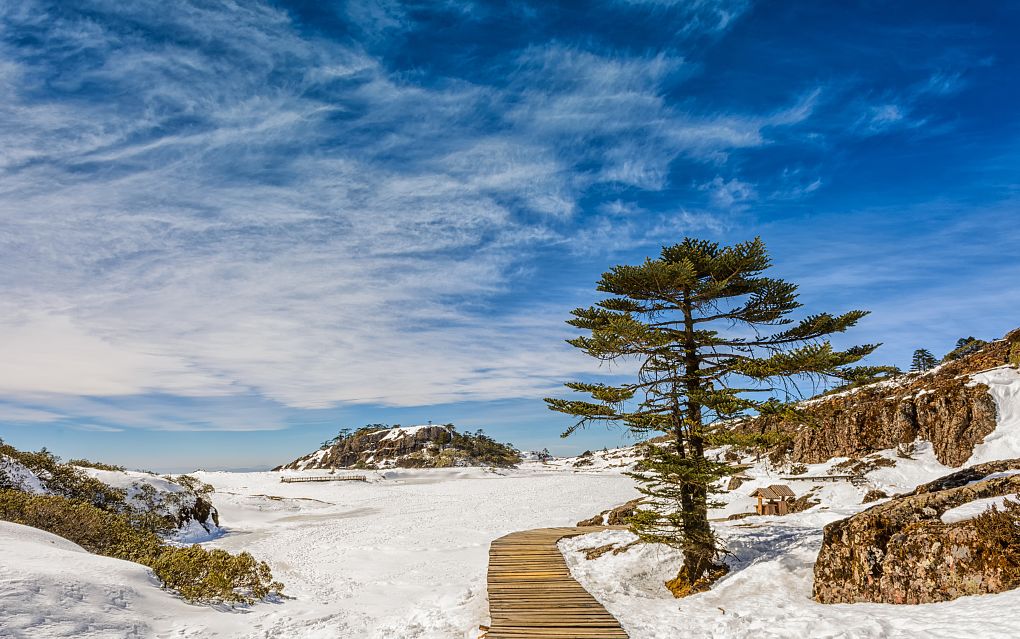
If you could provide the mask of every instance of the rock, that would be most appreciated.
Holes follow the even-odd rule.
[[[884,491],[879,489],[872,489],[867,492],[863,498],[861,503],[870,503],[882,499],[888,498],[889,495]]]
[[[896,379],[814,399],[801,404],[802,420],[793,423],[770,417],[748,418],[734,425],[734,431],[748,433],[780,432],[790,436],[791,440],[782,456],[793,462],[811,464],[824,462],[834,457],[860,458],[875,451],[889,449],[920,439],[931,442],[936,456],[943,464],[959,467],[971,457],[975,446],[996,427],[996,407],[985,385],[971,383],[969,375],[1009,363],[1013,349],[1020,345],[1020,329],[999,340],[986,344],[973,353],[942,365],[929,373],[906,375]]]
[[[941,521],[942,514],[951,509],[979,499],[1020,493],[1020,474],[987,478],[994,473],[1020,469],[1020,458],[980,464],[938,479],[846,519],[825,526],[822,546],[815,565],[813,597],[823,603],[879,602],[916,604],[951,600],[964,595],[1001,592],[1020,586],[1020,513],[989,515],[948,523]]]
[[[821,500],[813,498],[817,491],[817,487],[804,494],[788,502],[788,512],[792,514],[805,511],[821,503]]]
[[[341,437],[317,451],[273,470],[299,470],[332,468],[425,467],[437,467],[478,465],[508,467],[520,462],[520,454],[509,445],[498,443],[481,433],[459,433],[452,424],[403,427],[366,427]]]
[[[612,509],[607,510],[591,518],[580,521],[576,524],[578,527],[610,525],[610,526],[621,525],[627,525],[634,515],[637,508],[643,498],[636,498]]]
[[[728,491],[732,491],[737,489],[745,482],[749,480],[747,476],[738,475],[731,476],[726,489]]]

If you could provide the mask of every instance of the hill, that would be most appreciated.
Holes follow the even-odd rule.
[[[839,457],[855,458],[919,441],[930,442],[938,462],[954,467],[986,461],[1020,456],[1020,442],[999,441],[997,452],[985,451],[978,460],[975,456],[978,446],[996,429],[997,403],[1002,401],[1001,393],[1009,393],[1012,378],[1008,367],[1020,364],[1020,328],[997,340],[986,343],[978,341],[948,355],[943,364],[923,373],[908,373],[883,382],[824,395],[799,403],[800,419],[793,422],[761,417],[744,420],[735,427],[742,432],[775,432],[787,435],[789,440],[774,453],[775,458],[811,464]]]
[[[391,426],[372,424],[352,432],[343,431],[335,438],[324,443],[320,449],[273,470],[299,470],[343,468],[373,469],[398,467],[407,468],[435,468],[459,466],[480,466],[513,467],[521,461],[520,453],[512,445],[499,443],[479,430],[474,433],[459,433],[453,424],[437,425]]]
[[[187,475],[176,476],[161,476],[151,472],[130,471],[120,467],[80,460],[64,462],[44,449],[38,452],[23,452],[0,440],[0,490],[7,489],[38,495],[53,495],[86,502],[109,512],[127,514],[166,538],[179,542],[200,541],[220,534],[219,516],[210,499],[212,488]]]

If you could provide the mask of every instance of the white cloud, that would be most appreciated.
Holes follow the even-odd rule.
[[[362,50],[297,34],[286,14],[262,4],[186,5],[170,13],[156,2],[94,3],[94,11],[130,12],[132,20],[187,35],[194,48],[144,39],[142,31],[105,29],[99,21],[48,17],[31,2],[5,8],[4,29],[49,29],[45,54],[69,56],[50,65],[0,48],[0,296],[0,394],[8,397],[105,396],[168,394],[186,397],[261,396],[292,407],[315,408],[344,403],[399,405],[535,396],[590,365],[563,343],[562,309],[506,312],[489,303],[490,296],[507,291],[534,248],[580,238],[586,249],[646,245],[672,233],[719,222],[707,214],[676,213],[620,222],[612,215],[580,232],[568,225],[586,188],[605,181],[656,190],[664,185],[670,162],[681,153],[715,163],[731,149],[767,144],[766,128],[797,123],[811,112],[801,104],[778,113],[744,116],[682,113],[666,105],[663,86],[684,73],[681,58],[602,55],[557,45],[528,50],[507,89],[450,81],[429,88],[394,74]],[[48,99],[41,90],[44,75],[51,90],[103,87],[104,99]],[[275,419],[234,421],[220,414],[216,424],[239,428],[278,428]],[[364,14],[365,24],[385,31],[397,13]],[[134,423],[166,428],[158,413]],[[576,170],[601,152],[598,171]],[[138,417],[126,411],[108,417],[128,421]],[[492,115],[497,124],[480,123],[479,113]]]
[[[733,177],[728,181],[717,175],[713,180],[708,183],[700,185],[699,189],[708,192],[711,205],[721,209],[731,209],[745,207],[747,202],[757,198],[757,192],[753,185]]]

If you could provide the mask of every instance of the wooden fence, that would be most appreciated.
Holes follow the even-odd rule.
[[[305,476],[281,477],[281,482],[286,483],[309,482],[351,481],[359,481],[363,482],[367,481],[367,477],[363,475],[339,475],[333,476],[328,475],[324,476]]]

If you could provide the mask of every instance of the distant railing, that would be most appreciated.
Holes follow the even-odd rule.
[[[781,478],[786,481],[810,481],[827,482],[848,481],[853,485],[857,486],[867,483],[867,479],[862,475],[825,475],[817,476],[800,475],[796,476],[789,476]]]
[[[311,482],[349,481],[367,481],[366,475],[327,475],[325,476],[307,476],[285,477],[281,477],[281,482],[286,483]]]

